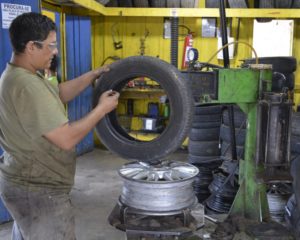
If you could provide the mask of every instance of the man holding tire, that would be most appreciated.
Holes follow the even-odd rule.
[[[4,158],[0,162],[0,192],[2,200],[14,219],[12,239],[39,240],[58,240],[65,239],[70,240],[75,239],[74,220],[69,194],[74,182],[75,168],[75,145],[81,141],[107,113],[115,109],[118,103],[119,92],[105,91],[100,97],[98,103],[92,111],[80,120],[73,122],[69,122],[63,104],[69,102],[101,75],[110,69],[103,67],[90,71],[72,80],[54,86],[36,72],[40,70],[49,68],[52,59],[57,53],[56,28],[54,22],[47,17],[37,13],[25,13],[14,19],[9,28],[10,38],[13,49],[12,59],[2,74],[0,82],[0,143],[5,151]]]

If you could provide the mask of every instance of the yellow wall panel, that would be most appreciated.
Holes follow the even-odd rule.
[[[55,13],[51,11],[45,10],[47,9],[42,9],[42,14],[48,17],[54,21],[55,21]]]
[[[163,38],[163,30],[164,17],[149,17],[93,16],[93,49],[94,67],[100,65],[108,56],[116,56],[120,58],[125,58],[131,56],[140,54],[141,41],[144,37],[147,30],[149,34],[145,41],[145,55],[157,57],[170,63],[170,48],[171,40]],[[204,38],[201,36],[202,18],[180,18],[179,24],[187,26],[194,34],[194,47],[198,49],[199,53],[199,60],[204,63],[214,55],[217,50],[217,38]],[[238,30],[238,18],[228,18],[227,21],[232,21],[230,29],[230,36],[236,40],[239,33],[239,41],[252,44],[253,22],[253,18],[240,18],[240,27]],[[230,62],[231,67],[239,67],[245,58],[251,58],[252,52],[249,46],[240,43],[237,47],[236,54]],[[295,23],[293,54],[296,58],[300,59],[300,49],[297,47],[300,43],[300,20],[296,18]],[[188,32],[180,26],[179,30],[178,53],[178,66],[181,67],[184,41],[184,35]],[[115,41],[122,41],[123,49],[114,49],[112,33],[115,33]],[[219,65],[223,64],[223,60],[218,60],[215,55],[211,63]],[[300,86],[300,75],[299,70],[296,73],[296,85]],[[110,63],[115,60],[108,59],[106,63]],[[298,103],[299,97],[294,98]],[[218,26],[221,19],[217,19]],[[203,5],[200,0],[199,7]]]
[[[95,51],[94,54],[95,60],[99,64],[106,58],[110,56],[116,56],[122,58],[124,58],[135,55],[140,55],[141,51],[141,40],[145,40],[145,55],[157,57],[170,63],[170,48],[171,40],[163,38],[163,18],[139,17],[97,17],[93,17],[95,25],[93,29],[95,29],[94,47]],[[194,44],[193,46],[199,50],[200,61],[205,62],[217,52],[217,38],[202,38],[201,33],[201,26],[202,28],[201,18],[186,18],[180,20],[179,24],[186,26],[194,33]],[[252,42],[252,26],[253,20],[249,19],[241,19],[240,29],[239,31],[240,41],[245,41],[251,44]],[[251,57],[251,49],[245,45],[239,45],[238,48],[237,55],[231,62],[232,66],[239,66],[241,58],[242,59]],[[184,42],[184,38],[187,33],[186,29],[179,27],[178,56],[178,66],[180,67],[182,63],[182,59]],[[237,31],[237,18],[232,21],[231,35],[236,39]],[[123,49],[115,49],[113,43],[113,34],[116,41],[122,41]],[[212,63],[222,65],[222,61],[214,57]],[[146,39],[145,39],[145,34],[148,30],[149,34]],[[107,63],[112,62],[109,59]]]

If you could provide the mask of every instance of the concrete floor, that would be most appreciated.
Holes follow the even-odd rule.
[[[78,240],[119,240],[126,239],[124,232],[120,231],[113,227],[108,223],[107,218],[115,205],[120,194],[122,186],[122,182],[117,171],[127,161],[105,150],[97,149],[92,152],[83,155],[78,158],[77,164],[77,168],[74,187],[71,193],[72,202],[75,208],[76,224],[76,235]],[[10,240],[11,234],[12,223],[8,223],[0,225],[0,240]],[[187,155],[183,151],[170,156],[171,159],[176,160],[183,160],[187,159]]]
[[[96,149],[94,151],[79,157],[77,161],[77,167],[75,179],[75,184],[71,193],[71,198],[74,206],[76,226],[76,234],[77,240],[126,240],[125,233],[113,227],[108,223],[107,219],[116,204],[123,185],[121,177],[118,176],[118,171],[123,164],[127,163],[127,161],[106,150]],[[227,238],[227,233],[230,225],[226,224],[222,227],[226,230],[220,232],[221,236],[211,236],[211,233],[216,229],[217,225],[206,219],[205,227],[195,232],[195,238],[190,239],[201,239],[206,240],[210,239],[219,240],[231,239],[238,240],[248,240],[257,238],[249,238],[243,231],[235,234],[234,237]],[[12,222],[0,225],[0,240],[11,240],[11,234]],[[187,161],[187,152],[180,151],[171,155],[169,158],[176,161]],[[213,218],[217,218],[221,223],[227,215],[212,215]],[[243,221],[234,219],[231,221],[239,222]],[[292,238],[275,238],[282,240]],[[274,236],[279,235],[274,232]]]

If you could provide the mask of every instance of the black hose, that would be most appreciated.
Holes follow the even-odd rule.
[[[225,5],[224,0],[220,0],[220,7],[219,9],[220,11],[221,27],[222,45],[223,46],[227,45],[228,43],[227,31],[226,20]],[[223,50],[223,57],[224,67],[226,68],[230,68],[229,55],[228,47],[225,47]]]
[[[171,20],[171,64],[177,68],[178,68],[178,28],[179,18],[177,17],[172,17]]]
[[[232,149],[231,147],[232,153],[232,158],[233,160],[237,160],[237,155],[236,140],[235,133],[234,116],[234,112],[233,105],[230,105],[228,106],[229,120],[230,133],[231,139],[231,143]]]

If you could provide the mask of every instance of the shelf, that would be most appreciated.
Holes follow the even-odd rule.
[[[151,141],[158,137],[161,134],[153,133],[143,133],[139,131],[132,131],[128,134],[131,136],[141,141]],[[183,147],[187,147],[188,145],[188,139],[187,137],[181,145]]]
[[[219,9],[211,8],[111,8],[105,7],[101,4],[93,0],[73,0],[68,2],[73,2],[76,6],[80,6],[84,8],[98,13],[105,16],[117,16],[140,17],[219,17]],[[226,17],[251,18],[289,18],[287,19],[296,18],[300,18],[300,9],[253,9],[255,8],[247,9],[230,9],[226,8]]]
[[[165,91],[163,89],[143,88],[126,88],[121,91],[121,95],[120,98],[125,99],[153,99],[158,98],[164,95],[166,95]]]
[[[159,136],[161,134],[155,133],[144,133],[140,131],[131,131],[129,134],[130,136],[135,138],[141,141],[151,141]]]

